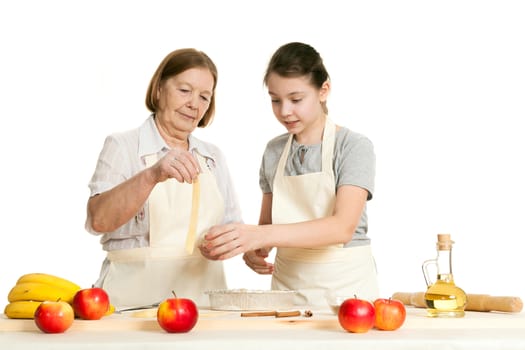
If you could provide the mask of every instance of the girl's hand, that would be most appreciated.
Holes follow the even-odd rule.
[[[240,223],[232,223],[228,224],[214,226],[209,229],[205,236],[202,244],[207,251],[208,255],[215,259],[224,260],[249,251],[258,249],[264,245],[259,239],[261,235],[257,233],[258,226],[254,225],[248,225]]]
[[[260,274],[272,274],[274,270],[274,265],[266,261],[271,248],[262,248],[252,251],[246,252],[243,256],[243,260],[245,261],[246,265],[256,272]]]
[[[211,255],[210,250],[210,249],[206,247],[206,245],[201,242],[198,247],[202,255],[206,258],[210,260],[218,260],[218,257],[216,256]]]

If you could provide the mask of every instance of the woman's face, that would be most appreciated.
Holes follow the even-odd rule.
[[[296,135],[301,133],[310,126],[320,121],[324,121],[323,117],[325,116],[321,103],[325,101],[328,91],[327,86],[319,89],[312,85],[308,77],[283,77],[275,73],[271,73],[268,77],[267,82],[268,92],[271,98],[273,113],[281,124],[285,126],[288,132]]]
[[[162,83],[157,93],[158,102],[157,106],[156,117],[163,127],[169,131],[179,131],[191,133],[195,129],[207,110],[209,106],[213,93],[214,80],[213,76],[209,70],[204,68],[191,68],[175,76],[170,77]]]

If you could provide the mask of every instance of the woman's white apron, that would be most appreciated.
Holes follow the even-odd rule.
[[[202,171],[198,178],[200,193],[195,239],[191,238],[188,232],[192,209],[192,185],[178,182],[174,179],[169,179],[156,185],[149,196],[150,234],[148,247],[110,251],[107,255],[110,265],[102,286],[109,294],[111,302],[118,307],[130,307],[160,302],[172,295],[173,290],[178,297],[190,298],[200,306],[209,305],[208,296],[203,293],[207,290],[227,288],[222,262],[209,260],[203,257],[196,246],[200,237],[210,227],[221,222],[224,215],[224,203],[214,176],[207,167],[204,159],[197,154]],[[157,160],[157,155],[151,155],[146,158],[146,165],[151,167]]]

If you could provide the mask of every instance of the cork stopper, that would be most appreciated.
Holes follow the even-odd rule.
[[[437,248],[439,250],[451,250],[454,241],[451,240],[450,235],[451,234],[446,234],[442,233],[444,234],[438,234],[437,237],[438,237]]]

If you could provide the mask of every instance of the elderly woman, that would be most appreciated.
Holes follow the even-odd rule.
[[[217,82],[217,70],[215,64],[205,53],[192,49],[179,49],[167,55],[156,70],[147,89],[146,106],[152,113],[140,127],[126,132],[110,135],[106,139],[89,186],[91,194],[87,204],[86,228],[91,234],[101,235],[101,244],[107,255],[102,265],[100,276],[95,285],[104,288],[108,293],[112,303],[118,307],[130,307],[159,302],[170,296],[173,290],[178,296],[191,298],[199,305],[206,305],[205,290],[227,288],[222,262],[204,257],[196,246],[201,234],[214,225],[242,220],[240,210],[223,154],[215,145],[199,140],[191,134],[198,127],[206,127],[212,120],[215,109],[215,90]]]

